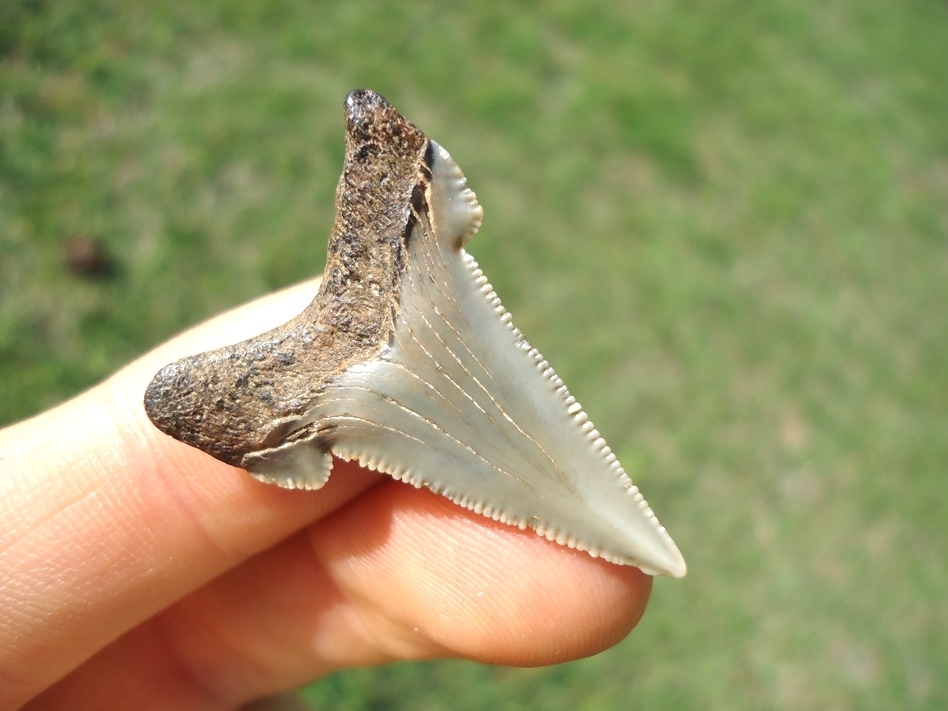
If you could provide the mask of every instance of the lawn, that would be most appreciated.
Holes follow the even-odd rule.
[[[0,424],[14,421],[61,402],[185,327],[239,303],[321,272],[342,153],[342,98],[353,87],[375,88],[454,155],[487,212],[482,232],[468,245],[524,333],[552,362],[652,503],[690,563],[685,580],[658,579],[644,621],[626,641],[595,658],[544,669],[516,670],[449,661],[339,673],[306,689],[317,708],[465,710],[666,708],[687,709],[948,708],[948,17],[948,6],[935,0],[801,0],[609,3],[559,0],[502,4],[220,1],[4,0],[0,3]],[[65,253],[90,238],[103,247],[103,269],[69,267]]]

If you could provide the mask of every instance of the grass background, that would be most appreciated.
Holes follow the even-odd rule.
[[[647,617],[626,642],[595,658],[545,669],[513,670],[450,661],[340,673],[306,690],[316,706],[341,709],[602,709],[627,708],[759,709],[944,708],[948,705],[948,114],[948,6],[936,0],[750,0],[612,2],[567,0],[469,6],[423,2],[4,0],[0,4],[0,422],[11,422],[60,402],[184,327],[238,303],[321,272],[342,151],[341,99],[354,86],[374,87],[454,154],[487,212],[482,232],[469,246],[526,335],[551,361],[588,411],[675,537],[691,567],[685,581],[657,580]],[[84,278],[64,268],[64,246],[79,234],[101,240],[115,264],[108,278]]]

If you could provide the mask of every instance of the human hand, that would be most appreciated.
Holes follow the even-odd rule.
[[[270,486],[160,433],[146,418],[141,401],[147,383],[161,366],[182,356],[252,336],[282,322],[304,307],[316,289],[310,282],[269,296],[197,327],[139,359],[102,384],[55,409],[0,432],[0,708],[75,708],[79,705],[114,708],[228,708],[348,667],[436,657],[461,657],[483,662],[523,666],[553,664],[599,652],[621,640],[641,618],[652,580],[634,567],[613,565],[463,509],[444,498],[337,460],[328,484],[319,491],[289,491]]]

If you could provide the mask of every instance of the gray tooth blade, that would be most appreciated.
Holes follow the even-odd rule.
[[[436,145],[432,185],[409,240],[409,267],[403,278],[401,303],[391,344],[378,359],[356,364],[333,379],[305,419],[332,431],[332,453],[418,486],[425,486],[476,512],[524,528],[528,526],[550,539],[618,563],[636,565],[649,574],[685,575],[686,567],[682,555],[575,399],[539,352],[527,344],[475,262],[462,248],[457,228],[473,210],[479,210],[456,165],[445,150]]]

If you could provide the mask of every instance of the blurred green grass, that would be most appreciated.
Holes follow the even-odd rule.
[[[306,691],[317,705],[341,709],[608,709],[625,707],[719,709],[945,708],[948,704],[948,496],[948,8],[936,0],[800,0],[614,3],[565,1],[457,7],[439,3],[157,2],[7,0],[0,4],[0,423],[23,418],[79,392],[164,338],[218,311],[321,271],[342,151],[341,98],[357,85],[378,90],[457,158],[488,214],[481,233],[469,246],[524,333],[544,352],[592,416],[683,549],[691,568],[685,581],[658,580],[644,622],[624,643],[595,658],[547,669],[513,671],[451,661],[339,673]],[[63,267],[64,246],[78,234],[100,239],[117,266],[109,278],[82,278]]]

